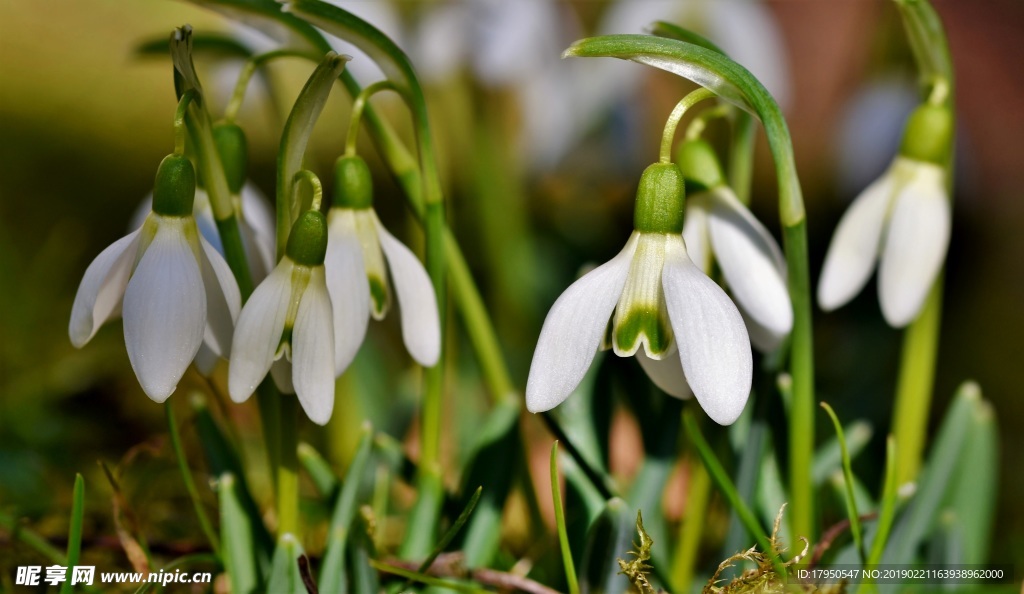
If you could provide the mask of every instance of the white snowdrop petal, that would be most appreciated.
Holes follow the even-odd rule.
[[[89,341],[103,323],[115,315],[119,308],[134,264],[139,243],[140,228],[105,248],[88,266],[76,294],[72,309],[69,327],[69,334],[72,344],[79,349]]]
[[[866,188],[854,201],[841,219],[827,251],[818,287],[818,301],[821,308],[829,312],[843,305],[853,298],[866,284],[872,272],[879,249],[883,230],[893,191],[894,181],[891,170]]]
[[[201,268],[207,306],[207,325],[204,335],[204,342],[216,356],[229,357],[235,322],[241,308],[240,292],[232,272],[224,259],[209,242],[200,236],[201,250]]]
[[[593,270],[572,284],[556,301],[546,316],[532,360],[526,390],[527,409],[533,412],[542,412],[553,408],[565,400],[580,383],[591,364],[606,332],[610,318],[623,289],[637,244],[638,234],[634,233],[622,251],[611,260]]]
[[[668,394],[677,398],[688,399],[693,395],[687,383],[678,354],[674,352],[667,354],[662,360],[656,360],[647,356],[646,351],[643,347],[636,352],[635,356],[643,370],[657,387]]]
[[[332,305],[335,343],[335,354],[334,371],[336,376],[340,376],[352,362],[364,340],[370,316],[370,291],[359,241],[355,234],[355,221],[349,209],[331,209],[328,215],[328,242],[325,262],[326,282]]]
[[[708,223],[711,197],[708,192],[702,192],[686,197],[684,226],[682,232],[685,245],[691,261],[707,274],[711,271],[712,261],[711,241],[709,236]]]
[[[294,265],[286,257],[255,290],[240,312],[236,324],[232,344],[229,371],[229,394],[234,401],[241,402],[247,399],[266,375],[276,357],[283,334],[292,286],[291,278]]]
[[[887,322],[894,327],[903,327],[916,318],[932,286],[940,272],[948,250],[951,228],[951,205],[944,187],[944,176],[941,169],[935,165],[921,164],[915,175],[897,194],[887,231],[879,269],[879,294],[882,311]]]
[[[253,279],[257,284],[272,270],[275,264],[276,241],[275,230],[275,214],[264,196],[253,183],[247,181],[241,191],[242,232],[248,259],[253,272]]]
[[[429,276],[421,263],[409,249],[395,238],[377,220],[377,229],[380,245],[386,257],[399,305],[403,339],[412,357],[423,366],[430,367],[436,363],[440,354],[441,338],[437,299]]]
[[[206,300],[200,267],[186,234],[196,232],[191,218],[162,217],[158,217],[155,236],[143,255],[128,283],[123,301],[124,336],[130,362],[143,389],[150,398],[162,403],[172,393],[200,347],[206,325]]]
[[[793,312],[786,281],[785,263],[780,249],[767,230],[733,194],[727,187],[723,186],[714,192],[709,223],[710,236],[715,256],[734,297],[744,312],[764,330],[779,340],[790,332],[793,322]]]
[[[722,425],[732,424],[741,414],[749,396],[752,376],[752,356],[748,335],[739,311],[722,289],[696,267],[689,259],[681,241],[668,244],[663,275],[663,285],[669,317],[676,335],[680,359],[687,382],[702,407],[713,420]]]
[[[323,266],[312,268],[308,285],[302,295],[297,312],[292,335],[292,379],[296,394],[308,417],[317,424],[324,425],[329,421],[334,405],[335,370],[334,337],[331,302],[325,282]]]

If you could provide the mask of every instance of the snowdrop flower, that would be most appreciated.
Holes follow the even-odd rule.
[[[374,210],[372,180],[368,166],[362,158],[354,155],[340,157],[335,166],[335,200],[327,216],[329,237],[326,256],[326,282],[334,308],[335,372],[339,376],[353,359],[363,341],[370,316],[379,321],[384,318],[391,304],[393,289],[400,307],[403,340],[410,354],[421,365],[431,367],[437,362],[440,352],[440,330],[437,301],[429,276],[415,255],[383,227]]]
[[[617,356],[637,356],[639,363],[655,384],[674,397],[687,397],[690,389],[710,417],[722,425],[732,424],[740,415],[750,394],[752,359],[749,338],[740,313],[726,294],[691,261],[681,235],[684,197],[683,175],[676,165],[661,163],[648,167],[641,179],[637,195],[633,234],[620,254],[579,279],[559,297],[545,320],[532,361],[526,392],[527,408],[534,413],[548,410],[563,402],[582,380],[598,349],[609,342]]]
[[[818,289],[818,301],[823,310],[830,311],[848,302],[864,287],[878,258],[879,262],[878,291],[883,316],[892,327],[903,327],[915,319],[940,271],[948,249],[951,227],[951,203],[946,189],[947,177],[946,165],[951,147],[953,120],[951,112],[945,106],[923,105],[915,110],[907,125],[899,154],[884,174],[857,197],[840,221],[827,253]]]
[[[266,200],[256,186],[246,180],[247,147],[244,134],[239,126],[232,124],[220,123],[214,126],[214,133],[233,200],[235,214],[247,261],[254,283],[260,283],[274,266],[275,238],[275,216]],[[223,256],[224,250],[208,194],[202,189],[196,189],[192,213],[201,236]],[[200,346],[194,362],[197,370],[204,376],[211,375],[221,357],[204,344]],[[129,228],[133,230],[141,227],[148,216],[153,202],[151,193],[140,204],[130,219]]]
[[[281,392],[296,394],[307,416],[316,423],[323,425],[330,419],[334,402],[334,351],[333,312],[325,281],[324,260],[327,243],[326,220],[320,212],[311,210],[302,214],[293,226],[287,245],[285,255],[266,279],[256,288],[239,315],[233,338],[234,346],[230,359],[228,385],[230,397],[236,402],[246,401],[269,371]]]
[[[69,329],[70,340],[77,348],[86,344],[104,322],[120,314],[123,318],[124,336],[130,362],[145,393],[156,402],[163,402],[172,393],[202,344],[216,355],[228,356],[230,350],[233,325],[240,308],[240,293],[228,265],[214,247],[200,235],[192,213],[195,190],[195,172],[189,160],[180,155],[169,155],[160,165],[156,177],[152,210],[140,227],[104,250],[87,268],[73,305]]]
[[[676,160],[682,169],[689,192],[685,208],[686,216],[682,233],[692,261],[705,273],[710,273],[713,261],[717,261],[727,284],[745,319],[752,344],[762,352],[773,351],[791,331],[793,323],[792,306],[786,284],[787,272],[785,259],[777,243],[768,231],[739,200],[727,184],[712,147],[703,140],[689,140],[680,145]]]

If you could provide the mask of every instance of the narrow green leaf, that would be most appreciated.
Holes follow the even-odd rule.
[[[895,514],[898,490],[897,479],[897,445],[894,438],[891,434],[887,437],[886,448],[886,457],[885,476],[881,498],[881,506],[876,523],[877,527],[876,533],[867,562],[868,566],[875,566],[881,561],[883,553],[888,542],[888,538]]]
[[[81,474],[76,474],[73,493],[67,553],[66,567],[70,568],[77,565],[80,557],[84,511],[84,479]],[[60,588],[60,594],[66,594],[73,591],[70,580],[66,580]]]
[[[846,501],[847,515],[850,522],[850,528],[855,543],[861,556],[862,562],[867,560],[867,556],[863,541],[861,523],[853,488],[853,475],[846,440],[840,423],[832,408],[825,402],[820,402],[821,406],[831,419],[835,429],[840,449],[843,473],[845,480]]]
[[[837,470],[841,470],[843,462],[842,450],[838,436],[835,436],[819,447],[814,456],[812,472],[812,479],[816,487],[824,484]],[[848,455],[851,461],[856,459],[870,441],[873,431],[870,423],[863,421],[855,421],[843,428],[843,434],[845,438]]]
[[[918,66],[923,85],[929,86],[943,80],[946,84],[952,84],[953,76],[953,66],[942,22],[935,10],[927,0],[894,0],[900,12],[913,53]]]
[[[992,407],[988,402],[982,401],[975,406],[969,438],[963,451],[949,497],[947,507],[956,517],[959,534],[962,539],[963,564],[981,564],[987,562],[995,516],[998,481],[999,455],[998,432]]]
[[[278,594],[307,594],[307,592],[300,569],[300,558],[304,553],[302,546],[291,533],[285,533],[279,539],[272,563],[270,575],[266,591]]]
[[[565,497],[566,525],[572,550],[582,551],[592,524],[605,508],[606,501],[590,480],[571,456],[564,456],[561,461],[561,467],[565,482]]]
[[[974,410],[981,400],[980,388],[971,381],[961,385],[942,424],[916,488],[914,497],[896,528],[883,556],[883,563],[908,564],[913,562],[921,545],[928,537],[938,519],[942,502],[951,486],[961,455],[965,448],[974,415]]]
[[[350,529],[357,510],[357,499],[361,480],[370,458],[373,440],[373,432],[371,427],[365,426],[356,454],[347,472],[332,515],[328,536],[327,547],[322,561],[319,579],[320,589],[324,592],[343,593],[348,591],[345,563],[346,551]]]
[[[253,55],[252,50],[246,45],[230,35],[214,33],[198,33],[193,35],[193,52],[203,57],[229,57],[247,59]],[[135,50],[136,54],[143,56],[152,56],[167,57],[167,39],[165,34],[156,37],[145,40],[137,45]]]
[[[482,487],[478,487],[467,505],[449,529],[444,534],[429,556],[421,563],[417,570],[417,573],[425,574],[437,558],[444,550],[461,529],[472,513],[480,499],[482,491]],[[405,590],[411,585],[407,582],[401,590]]]
[[[514,483],[516,456],[520,453],[519,425],[520,405],[518,401],[509,400],[500,403],[490,412],[479,432],[478,439],[463,479],[463,492],[467,493],[473,487],[479,485],[484,489],[474,514],[467,525],[462,547],[465,552],[465,565],[470,568],[490,566],[500,545],[504,504]],[[479,488],[471,498],[476,498]]]
[[[297,450],[300,462],[313,483],[317,491],[325,501],[333,502],[339,487],[338,479],[330,465],[313,447],[306,443],[300,443]]]
[[[354,519],[347,549],[348,555],[348,567],[351,577],[351,591],[358,593],[375,593],[381,591],[379,581],[378,572],[371,564],[377,555],[371,535],[370,519],[363,513],[358,513]],[[326,594],[327,590],[321,590]],[[363,510],[369,509],[364,506]]]
[[[593,523],[588,533],[583,551],[580,572],[582,591],[591,594],[615,594],[631,591],[631,585],[627,577],[621,573],[617,560],[626,558],[636,534],[634,509],[624,499],[614,498],[607,501],[603,510]]]
[[[242,508],[255,544],[259,565],[264,571],[268,569],[274,548],[274,541],[262,519],[262,516],[249,488],[241,461],[235,449],[224,434],[213,417],[204,398],[198,394],[192,394],[191,402],[195,415],[196,429],[208,468],[211,476],[217,477],[227,474],[232,475],[234,494]]]
[[[559,481],[558,464],[558,441],[553,442],[550,458],[550,474],[553,504],[564,568],[570,594],[579,594],[580,592],[567,533]]]
[[[224,473],[218,478],[217,487],[219,495],[221,522],[222,560],[231,585],[232,592],[236,594],[253,594],[260,591],[262,583],[253,533],[253,527],[239,494],[238,486],[234,474]]]

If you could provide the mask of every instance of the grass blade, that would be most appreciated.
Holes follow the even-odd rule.
[[[579,594],[580,591],[570,548],[562,503],[559,481],[557,458],[558,452],[558,440],[553,443],[550,459],[550,473],[553,504],[558,532],[559,540],[567,582],[570,594]]]
[[[71,568],[77,565],[81,554],[81,545],[84,509],[84,479],[81,474],[76,474],[73,492],[73,501],[69,532],[66,567]],[[61,585],[60,594],[66,594],[72,592],[71,580],[67,580]]]
[[[324,592],[343,593],[348,591],[345,563],[346,551],[351,526],[357,510],[357,499],[360,483],[371,455],[373,439],[372,427],[365,426],[356,455],[345,476],[332,516],[328,536],[328,543],[323,559],[319,579],[320,588]]]
[[[226,473],[221,475],[217,482],[219,497],[221,520],[221,532],[223,548],[221,557],[231,585],[231,591],[236,594],[252,594],[260,590],[261,580],[252,524],[240,496],[238,483],[234,475]]]
[[[845,437],[841,424],[833,409],[825,401],[819,404],[826,412],[831,419],[835,429],[839,445],[846,490],[846,506],[851,532],[862,562],[868,560],[864,545],[859,514],[853,489],[854,479]]]
[[[180,472],[187,491],[191,500],[201,527],[215,554],[220,557],[220,543],[212,524],[206,512],[193,479],[183,447],[175,414],[169,399],[165,404],[168,427],[172,445]]]

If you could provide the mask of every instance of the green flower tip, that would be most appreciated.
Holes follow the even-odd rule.
[[[186,216],[192,214],[196,185],[196,175],[192,163],[183,155],[171,154],[164,158],[158,168],[154,185],[152,210],[158,214],[165,216]]]
[[[234,194],[240,193],[245,181],[246,175],[248,151],[246,138],[242,128],[233,123],[221,122],[213,126],[213,136],[224,170],[230,191]]]
[[[321,212],[314,210],[310,210],[305,212],[297,219],[292,228],[286,247],[286,255],[297,264],[308,266],[318,266],[324,263],[327,245],[327,220]]]
[[[685,187],[683,173],[675,163],[657,163],[648,167],[642,174],[637,193],[634,216],[634,226],[637,231],[655,233],[681,233],[683,226],[683,209],[685,197]]]
[[[676,151],[675,160],[682,172],[689,191],[699,191],[713,188],[724,183],[724,176],[715,151],[708,142],[700,139],[683,142]]]
[[[954,120],[952,112],[948,106],[942,105],[922,104],[916,108],[909,118],[905,128],[900,150],[900,154],[911,159],[932,163],[942,166],[946,165],[952,146],[954,127]]]
[[[362,158],[355,155],[341,157],[336,161],[334,171],[334,206],[357,209],[373,207],[373,192],[372,177],[368,166]]]

